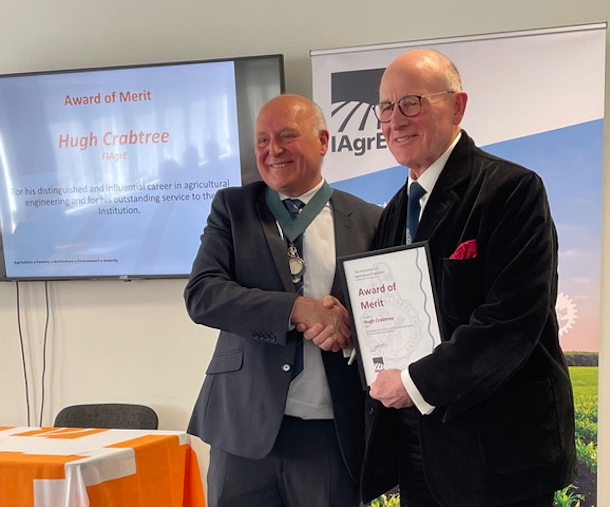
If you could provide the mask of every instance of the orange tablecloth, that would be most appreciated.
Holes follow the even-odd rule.
[[[192,436],[183,432],[161,431],[53,428],[0,427],[0,507],[205,507],[203,488],[196,454],[191,445]]]

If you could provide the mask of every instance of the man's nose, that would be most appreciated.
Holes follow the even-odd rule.
[[[274,155],[280,154],[283,150],[283,148],[281,145],[281,143],[276,140],[272,139],[271,139],[269,143],[269,152]]]
[[[394,104],[391,117],[389,122],[391,127],[395,128],[402,125],[406,124],[410,122],[410,118],[404,115],[400,110],[398,104]]]

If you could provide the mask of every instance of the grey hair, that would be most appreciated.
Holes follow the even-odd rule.
[[[454,62],[441,52],[431,49],[427,49],[434,57],[438,66],[446,81],[448,89],[455,91],[462,91],[462,83],[460,74]]]
[[[327,130],[326,120],[323,112],[320,106],[316,102],[311,101],[312,107],[312,112],[315,120],[316,128],[320,131]]]
[[[445,76],[447,80],[449,89],[456,91],[462,91],[462,83],[460,74],[456,66],[451,60],[446,57],[443,58],[447,61],[445,72]]]

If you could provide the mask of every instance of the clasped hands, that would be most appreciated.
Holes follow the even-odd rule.
[[[310,340],[323,350],[337,352],[352,345],[352,338],[348,312],[338,299],[332,296],[326,296],[321,300],[300,296],[295,301],[292,312],[291,321],[298,331],[302,332],[305,339]]]
[[[291,321],[298,331],[302,332],[305,339],[310,340],[324,350],[337,352],[353,344],[348,312],[338,299],[332,296],[326,296],[322,299],[318,300],[301,296],[297,298],[293,307]],[[413,406],[413,402],[402,382],[400,369],[390,369],[380,372],[370,388],[369,395],[374,399],[378,400],[385,406],[389,408],[401,408]]]

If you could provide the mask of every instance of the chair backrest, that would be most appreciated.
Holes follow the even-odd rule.
[[[69,406],[60,410],[56,416],[54,423],[55,427],[103,428],[120,429],[158,429],[158,418],[156,412],[151,408],[147,406],[136,404],[114,403],[101,403],[99,404],[84,404]]]

